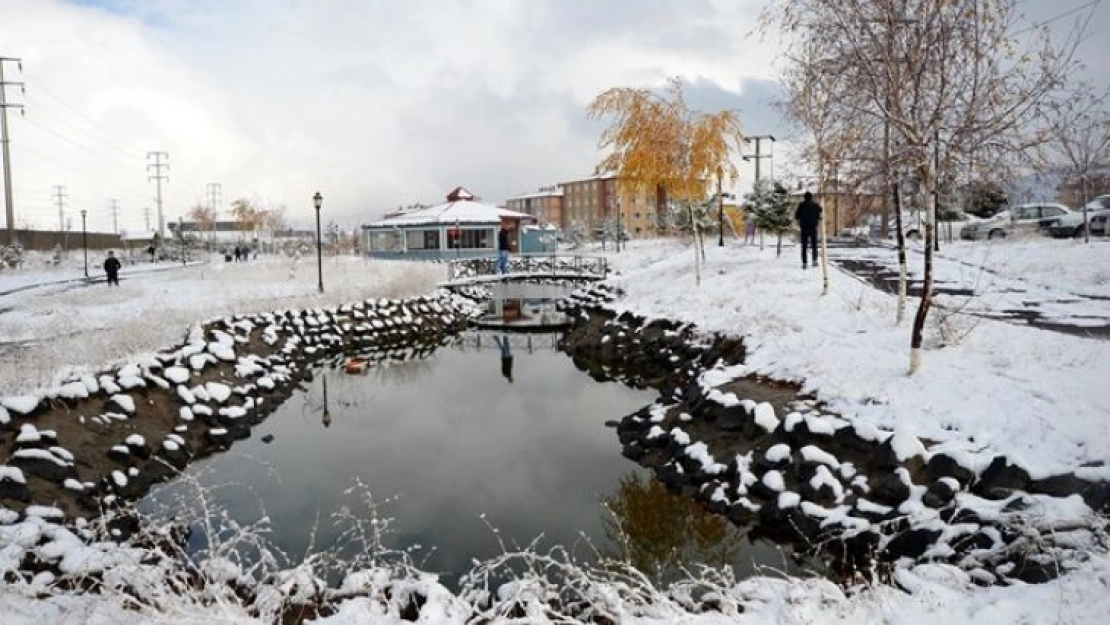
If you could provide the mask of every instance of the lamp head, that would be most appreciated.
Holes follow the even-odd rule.
[[[317,211],[321,209],[323,198],[320,192],[316,192],[313,198],[314,206]]]

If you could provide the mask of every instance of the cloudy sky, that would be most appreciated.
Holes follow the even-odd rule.
[[[437,202],[454,186],[463,185],[490,203],[589,174],[600,157],[596,145],[601,123],[585,119],[585,108],[594,95],[611,86],[656,86],[673,74],[686,80],[690,103],[700,110],[738,109],[747,134],[790,135],[770,105],[775,93],[775,43],[751,34],[764,0],[76,0],[0,0],[0,56],[22,58],[22,73],[14,63],[4,63],[4,80],[26,82],[26,95],[9,86],[8,101],[25,105],[25,117],[9,108],[16,226],[58,228],[55,186],[65,186],[65,220],[79,230],[81,209],[87,209],[89,230],[112,231],[111,199],[118,200],[118,228],[136,230],[156,221],[153,183],[148,180],[148,151],[168,153],[169,181],[163,188],[165,220],[175,220],[196,203],[207,203],[209,183],[221,184],[223,208],[236,197],[252,197],[269,206],[285,205],[290,222],[310,225],[312,193],[324,194],[324,217],[352,227],[400,204]],[[1110,7],[1081,0],[1023,0],[1032,22],[1086,6],[1093,11],[1093,37],[1080,48],[1081,56],[1100,60],[1110,55]],[[790,172],[788,143],[778,142],[774,168]],[[741,192],[752,178],[750,166],[742,164]]]

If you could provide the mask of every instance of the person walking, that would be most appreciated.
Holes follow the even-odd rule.
[[[813,200],[812,192],[806,191],[795,212],[795,219],[799,225],[801,233],[801,252],[802,268],[807,269],[807,262],[806,249],[808,244],[812,252],[812,262],[816,267],[818,258],[817,228],[821,218],[822,208],[819,203]]]
[[[509,267],[509,259],[511,248],[509,232],[505,227],[501,227],[498,234],[498,248],[497,273],[502,274],[507,274]]]
[[[119,259],[114,256],[114,252],[109,249],[107,258],[104,262],[103,267],[107,276],[107,284],[119,286],[119,280],[118,273],[121,267]]]
[[[754,244],[756,236],[757,230],[756,216],[754,211],[748,210],[745,215],[745,230],[744,245]]]

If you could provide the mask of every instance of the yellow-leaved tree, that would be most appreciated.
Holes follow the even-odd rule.
[[[734,150],[739,153],[743,139],[739,117],[734,111],[725,110],[710,114],[691,110],[685,100],[680,78],[670,78],[662,93],[643,88],[615,87],[598,94],[588,106],[587,114],[590,119],[612,118],[610,125],[601,133],[598,146],[607,153],[596,168],[596,173],[616,175],[619,192],[623,195],[654,191],[657,212],[665,214],[671,202],[685,205],[693,230],[695,243],[705,256],[693,210],[694,203],[702,202],[709,196],[711,186],[722,179],[735,183],[739,174],[730,157]],[[695,280],[700,284],[699,254],[695,250]]]

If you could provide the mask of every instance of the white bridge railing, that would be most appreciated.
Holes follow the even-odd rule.
[[[522,277],[547,275],[560,278],[604,279],[608,272],[607,258],[601,256],[574,254],[542,253],[510,256],[509,270],[505,277],[518,276]],[[494,278],[498,276],[495,257],[483,257],[481,258],[457,259],[448,261],[448,280],[452,282],[489,277]]]

